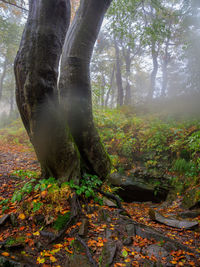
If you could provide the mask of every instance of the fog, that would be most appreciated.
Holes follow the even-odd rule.
[[[200,83],[200,68],[199,64],[200,52],[200,1],[190,1],[178,0],[175,5],[174,1],[159,0],[156,4],[152,1],[114,0],[104,20],[103,25],[94,49],[91,65],[91,81],[93,93],[93,102],[95,107],[114,108],[121,106],[128,106],[136,112],[141,113],[158,113],[174,115],[190,115],[199,117]],[[1,6],[0,13],[0,116],[11,116],[18,113],[15,101],[15,83],[13,71],[13,64],[27,15],[26,11],[12,5],[4,4],[0,1]],[[73,5],[73,10],[77,10],[78,0]]]

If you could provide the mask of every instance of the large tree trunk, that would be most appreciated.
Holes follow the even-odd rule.
[[[59,87],[62,104],[70,130],[80,153],[82,162],[82,171],[84,171],[96,174],[102,177],[106,177],[110,171],[111,166],[109,158],[101,142],[93,121],[90,76],[90,62],[94,45],[98,35],[103,19],[105,13],[111,1],[112,0],[82,0],[79,8],[67,34],[61,63],[61,73]]]
[[[122,106],[124,102],[124,95],[122,82],[121,69],[121,63],[119,51],[119,47],[118,47],[116,39],[115,40],[114,42],[115,44],[116,63],[116,80],[118,92],[117,90],[117,106]]]
[[[58,104],[57,84],[58,68],[59,61],[64,41],[70,18],[70,4],[68,0],[29,0],[29,13],[28,18],[22,38],[19,50],[15,60],[16,92],[16,100],[24,124],[35,150],[42,169],[42,176],[47,177],[52,176],[56,178],[65,177],[69,179],[79,175],[79,156],[73,141],[69,132],[66,128],[66,124],[61,115],[61,111]]]
[[[97,174],[103,178],[107,176],[110,171],[110,161],[101,142],[98,134],[94,126],[92,114],[91,94],[89,70],[89,66],[94,44],[102,22],[103,16],[112,0],[82,0],[79,10],[66,37],[66,34],[70,19],[70,0],[30,0],[29,14],[18,53],[15,62],[15,72],[17,88],[16,93],[17,104],[24,124],[41,165],[43,177],[47,177],[52,176],[56,178],[73,179],[80,177],[80,173],[84,171]],[[61,70],[60,96],[58,96],[57,82],[59,61],[63,46],[65,35],[66,38]]]

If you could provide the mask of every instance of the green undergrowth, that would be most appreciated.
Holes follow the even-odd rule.
[[[179,193],[183,193],[191,188],[197,188],[200,183],[199,175],[200,173],[200,119],[184,118],[178,119],[172,116],[162,116],[158,114],[136,115],[131,109],[124,107],[120,109],[94,109],[94,118],[102,140],[106,148],[110,155],[113,165],[113,171],[117,171],[123,174],[137,167],[143,167],[148,171],[153,173],[158,172],[162,173],[167,173],[173,176],[172,181]],[[7,127],[0,130],[0,135],[7,143],[30,144],[22,124],[19,119],[9,124]],[[199,194],[197,192],[197,199]]]

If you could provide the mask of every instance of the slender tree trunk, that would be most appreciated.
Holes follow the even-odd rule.
[[[9,115],[11,116],[14,110],[14,90],[15,86],[14,77],[12,74],[12,83],[11,81],[12,88],[10,92],[10,102],[9,100],[10,104],[10,108]]]
[[[153,98],[153,95],[155,91],[156,78],[158,70],[158,52],[156,50],[155,45],[155,41],[152,41],[151,53],[152,55],[153,65],[153,69],[151,75],[151,80],[150,87],[148,95],[148,99],[150,102]]]
[[[85,171],[96,174],[102,177],[106,177],[110,171],[111,165],[110,160],[101,142],[93,121],[90,76],[90,62],[94,45],[98,35],[103,19],[105,13],[110,4],[111,0],[82,0],[79,8],[67,34],[61,63],[61,73],[59,85],[60,93],[60,97],[68,125],[80,153],[82,165],[82,171]]]
[[[68,0],[29,0],[29,13],[28,18],[22,38],[19,50],[15,60],[16,94],[16,101],[24,124],[31,141],[35,149],[38,159],[40,162],[43,176],[48,177],[52,176],[56,178],[61,178],[65,177],[68,179],[79,176],[79,156],[75,145],[68,130],[66,130],[66,124],[64,120],[60,109],[58,103],[57,84],[58,68],[59,61],[64,41],[70,18],[70,4]]]
[[[121,68],[121,62],[119,52],[119,47],[118,47],[116,39],[115,40],[115,46],[116,62],[116,80],[118,92],[117,95],[117,106],[122,106],[124,102],[124,95],[122,83]]]
[[[131,63],[130,48],[128,48],[125,54],[126,70],[126,82],[125,93],[124,104],[126,105],[130,105],[131,103],[131,94],[130,77],[131,67]]]
[[[105,105],[104,96],[105,98],[105,89],[106,83],[105,79],[104,74],[102,74],[102,78],[101,91],[101,106],[104,107]]]
[[[168,73],[167,68],[170,60],[170,56],[168,52],[169,44],[169,39],[168,37],[165,48],[165,52],[162,64],[162,82],[161,97],[165,97],[166,96],[166,92],[168,79]]]
[[[1,101],[3,90],[3,85],[6,74],[6,72],[8,61],[7,55],[6,54],[5,59],[3,64],[3,68],[0,80],[0,99]]]
[[[108,91],[106,95],[105,105],[107,108],[108,104],[109,98],[111,90],[112,90],[114,77],[115,69],[116,65],[114,63],[112,70],[112,72],[110,82],[110,86]]]

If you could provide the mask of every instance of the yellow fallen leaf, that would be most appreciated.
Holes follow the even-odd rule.
[[[35,232],[32,234],[35,236],[39,236],[40,235],[39,231]]]
[[[9,256],[9,253],[7,252],[2,252],[1,255],[3,256],[7,256],[5,257]]]
[[[45,262],[45,258],[42,258],[38,257],[37,259],[37,263],[39,263],[40,264]]]
[[[26,219],[25,218],[25,216],[22,212],[21,214],[19,214],[18,218],[22,220]]]

